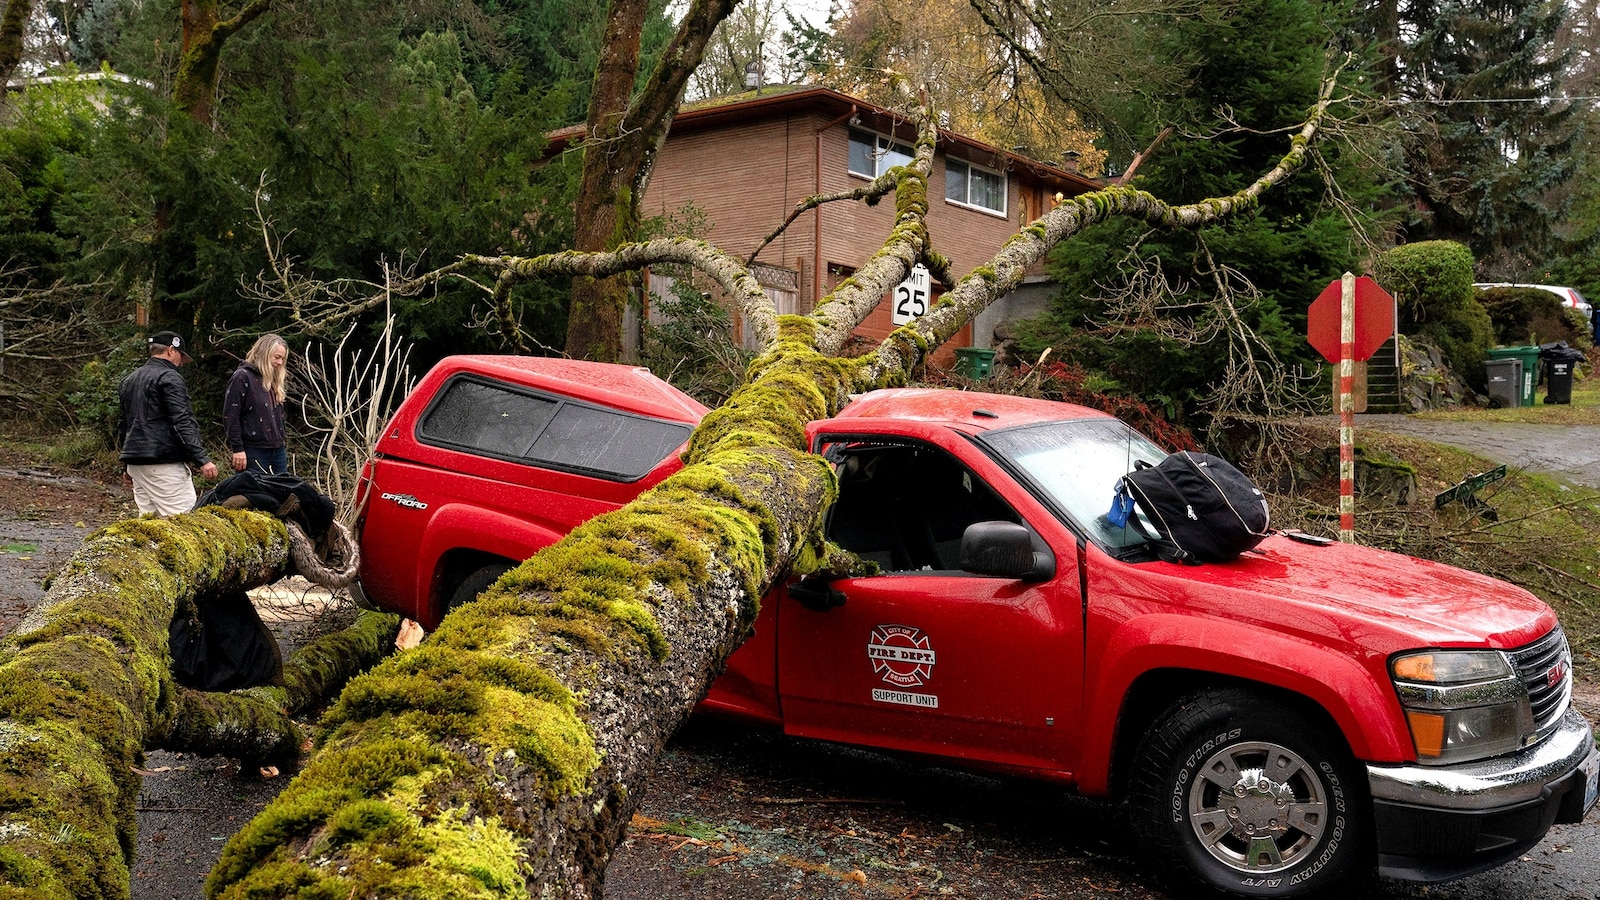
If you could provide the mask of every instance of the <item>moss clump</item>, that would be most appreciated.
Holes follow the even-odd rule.
[[[576,703],[566,687],[538,667],[528,663],[480,653],[463,652],[446,644],[431,644],[394,657],[348,687],[323,722],[336,736],[344,726],[385,719],[394,730],[436,743],[456,737],[479,745],[490,758],[510,750],[521,762],[535,767],[541,774],[551,797],[581,790],[598,762],[591,736],[577,714]]]
[[[280,797],[229,842],[206,884],[207,896],[234,898],[290,895],[304,897],[395,896],[412,897],[525,897],[526,856],[498,816],[476,812],[496,805],[489,789],[444,788],[473,767],[468,759],[416,740],[388,738],[326,752],[293,781]]]

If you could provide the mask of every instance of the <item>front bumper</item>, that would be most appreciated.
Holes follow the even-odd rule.
[[[1507,862],[1538,843],[1554,823],[1579,823],[1595,800],[1596,771],[1600,771],[1600,759],[1589,722],[1569,708],[1556,730],[1540,743],[1515,754],[1456,766],[1368,765],[1380,874],[1406,880],[1437,882],[1467,876]]]

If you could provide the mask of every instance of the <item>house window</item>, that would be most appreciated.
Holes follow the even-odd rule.
[[[961,160],[946,158],[945,196],[948,201],[1006,215],[1007,180],[1005,175],[985,169],[981,169]]]
[[[852,128],[849,133],[850,139],[848,169],[850,173],[874,179],[896,165],[909,165],[913,158],[913,149],[907,144],[896,142],[891,138]]]

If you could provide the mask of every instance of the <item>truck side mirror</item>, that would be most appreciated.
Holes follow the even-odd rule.
[[[815,576],[806,576],[788,585],[788,595],[806,608],[816,611],[825,611],[845,604],[846,597],[843,593],[833,588],[828,579]]]
[[[960,565],[963,570],[977,574],[1014,578],[1026,581],[1043,581],[1055,576],[1055,557],[1047,550],[1035,549],[1032,534],[1025,526],[1005,521],[985,521],[975,523],[967,527],[963,534],[960,547]]]

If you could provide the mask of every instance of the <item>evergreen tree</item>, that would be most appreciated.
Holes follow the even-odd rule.
[[[543,160],[544,135],[565,122],[573,85],[529,85],[515,66],[498,73],[489,92],[482,95],[469,84],[470,59],[482,49],[465,46],[449,15],[410,16],[396,3],[280,0],[270,26],[239,33],[224,60],[214,128],[191,128],[183,116],[166,115],[159,90],[113,108],[81,172],[86,182],[67,225],[83,236],[85,276],[134,277],[151,266],[148,230],[157,197],[173,197],[173,226],[193,249],[191,265],[175,273],[173,303],[203,330],[257,323],[257,302],[240,289],[269,268],[256,215],[256,189],[286,256],[294,258],[302,274],[324,280],[347,278],[382,279],[382,263],[441,264],[464,252],[537,252],[571,242],[572,159]],[[423,365],[441,353],[504,348],[476,324],[488,310],[480,289],[457,283],[425,298],[397,298],[396,313],[406,334],[423,343],[414,360]],[[170,6],[153,4],[126,22],[116,61],[121,70],[160,84],[170,69],[159,47],[171,47],[177,25]],[[544,284],[516,291],[526,328],[545,343],[558,344],[565,336],[564,293]],[[184,128],[184,154],[165,153],[166,135]]]
[[[1326,201],[1323,185],[1303,178],[1267,199],[1255,214],[1195,232],[1145,234],[1143,225],[1109,222],[1052,254],[1052,274],[1064,285],[1047,318],[1034,324],[1024,349],[1035,354],[1050,345],[1058,355],[1100,372],[1122,390],[1164,407],[1176,420],[1204,427],[1197,415],[1227,375],[1230,350],[1218,294],[1228,294],[1240,318],[1282,364],[1316,363],[1304,337],[1306,309],[1330,278],[1357,265],[1361,245],[1349,219]],[[1152,192],[1192,200],[1243,188],[1242,173],[1270,158],[1278,139],[1271,131],[1297,119],[1314,98],[1339,10],[1312,0],[1246,0],[1225,22],[1189,21],[1150,31],[1149,53],[1198,54],[1186,91],[1157,100],[1130,99],[1123,111],[1126,132],[1147,146],[1166,122],[1179,128],[1138,170],[1134,185]],[[1325,144],[1322,150],[1350,207],[1366,208],[1378,191],[1373,179],[1350,158]],[[1110,298],[1125,294],[1130,282],[1159,299],[1134,311]],[[1165,285],[1134,277],[1158,270]],[[1192,335],[1216,334],[1219,338],[1194,344]],[[1212,106],[1225,98],[1226,111]]]
[[[1535,0],[1411,0],[1393,7],[1392,35],[1380,35],[1395,52],[1386,87],[1399,104],[1405,184],[1411,195],[1416,219],[1406,231],[1408,240],[1445,239],[1467,244],[1478,261],[1478,276],[1487,280],[1524,280],[1559,251],[1556,227],[1566,213],[1565,198],[1556,191],[1574,175],[1575,107],[1559,100],[1568,57],[1555,43],[1566,13],[1566,5]]]

